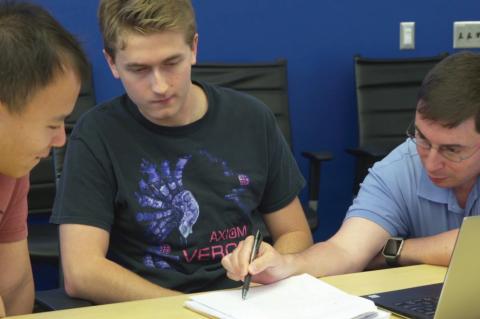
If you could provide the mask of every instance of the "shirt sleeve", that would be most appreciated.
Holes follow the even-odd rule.
[[[19,179],[15,182],[14,189],[8,205],[0,224],[0,243],[5,243],[19,241],[25,239],[28,233],[27,226],[27,219],[28,211],[27,196],[29,188],[29,177],[28,175]]]
[[[401,188],[404,183],[398,182],[406,177],[398,176],[400,174],[404,174],[400,165],[389,164],[385,165],[381,162],[377,162],[372,168],[361,185],[360,191],[347,212],[346,218],[359,217],[367,219],[377,224],[386,230],[392,236],[405,236],[408,232],[408,226],[406,214],[407,208],[402,198],[403,194]]]
[[[53,212],[50,222],[57,224],[80,224],[98,227],[110,232],[114,217],[114,203],[116,187],[111,169],[111,165],[107,165],[106,152],[103,148],[99,137],[90,137],[86,139],[73,132],[70,138],[65,159],[58,190],[56,196]]]
[[[259,209],[262,213],[269,213],[274,212],[288,205],[298,194],[305,185],[305,181],[301,173],[293,156],[292,152],[275,120],[273,113],[269,111],[266,116],[268,169],[268,173],[265,190]]]

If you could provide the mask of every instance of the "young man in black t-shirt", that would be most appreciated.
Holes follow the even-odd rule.
[[[193,11],[189,0],[101,0],[99,14],[105,47],[104,54],[114,76],[122,81],[127,94],[94,108],[80,120],[71,136],[52,221],[60,224],[62,258],[67,294],[100,303],[159,297],[181,293],[233,287],[239,285],[228,279],[221,265],[221,258],[235,249],[240,241],[253,232],[252,213],[261,212],[274,240],[276,248],[281,252],[298,252],[312,244],[311,234],[297,196],[304,181],[269,109],[256,99],[231,90],[191,81],[191,66],[196,60],[198,38]]]

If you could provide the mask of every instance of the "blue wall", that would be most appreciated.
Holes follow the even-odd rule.
[[[307,173],[307,162],[300,155],[301,150],[331,150],[335,156],[335,160],[324,165],[321,187],[321,199],[319,211],[321,225],[315,236],[317,240],[324,239],[335,231],[351,201],[354,160],[344,152],[344,148],[356,146],[357,130],[352,56],[358,53],[373,57],[403,57],[433,55],[447,51],[452,52],[452,23],[457,20],[480,20],[480,4],[477,0],[397,1],[373,0],[368,1],[342,0],[193,0],[196,9],[200,35],[199,50],[199,62],[229,61],[234,62],[269,61],[285,57],[289,64],[289,87],[294,150],[302,172]],[[82,40],[93,65],[95,86],[99,103],[123,92],[120,83],[113,79],[102,56],[102,44],[96,21],[97,0],[33,0],[48,8],[67,28]],[[416,51],[399,51],[399,25],[400,21],[416,21]]]

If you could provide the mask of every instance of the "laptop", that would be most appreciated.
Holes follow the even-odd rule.
[[[467,319],[480,318],[480,216],[472,216],[464,218],[455,246],[454,251],[443,284],[428,285],[370,295],[364,297],[373,301],[377,306],[391,311],[397,315],[406,318],[431,319]]]

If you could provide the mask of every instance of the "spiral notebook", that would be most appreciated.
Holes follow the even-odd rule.
[[[251,287],[246,300],[242,300],[240,290],[226,290],[209,292],[191,296],[185,303],[185,307],[213,318],[232,319],[254,319],[259,318],[292,319],[312,318],[333,319],[382,319],[391,317],[389,313],[379,310],[372,301],[361,297],[351,295],[307,274],[303,274],[285,279],[274,284],[255,287]]]

